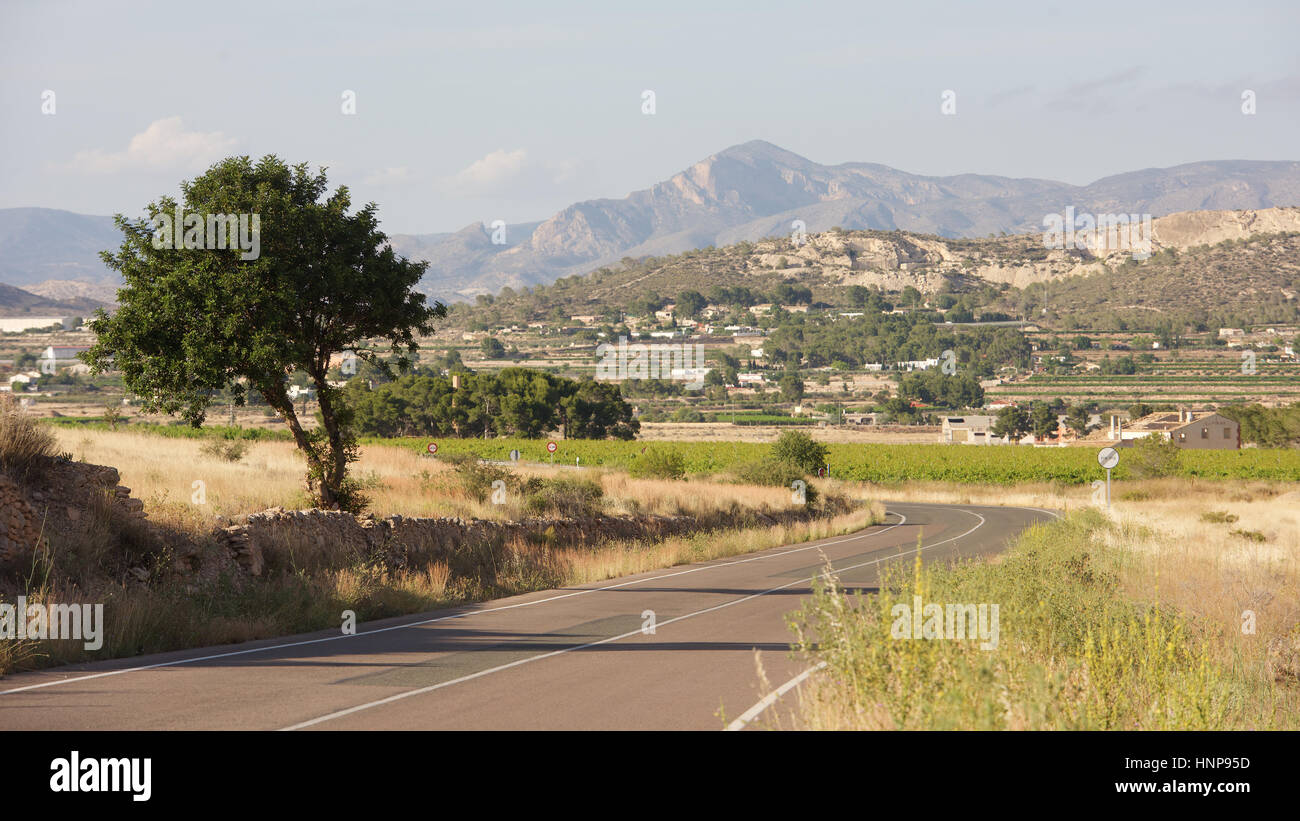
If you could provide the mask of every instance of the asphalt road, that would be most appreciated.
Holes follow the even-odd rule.
[[[771,691],[798,678],[808,663],[791,657],[786,616],[811,593],[811,579],[829,559],[845,587],[874,588],[881,563],[912,560],[920,536],[926,561],[994,554],[1026,526],[1054,515],[1031,508],[889,503],[887,522],[850,535],[635,575],[591,585],[545,591],[460,608],[364,624],[350,637],[335,631],[26,673],[0,680],[0,729],[675,729],[720,730],[743,715],[746,728],[763,727],[790,710],[793,695],[757,709]],[[757,672],[760,661],[768,682],[764,687]],[[652,612],[654,633],[643,630]]]

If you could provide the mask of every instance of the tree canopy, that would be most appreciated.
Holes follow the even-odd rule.
[[[117,311],[111,316],[100,310],[90,325],[98,340],[83,358],[97,371],[119,368],[127,387],[141,398],[145,412],[177,413],[198,428],[213,394],[228,388],[240,405],[249,391],[259,393],[285,420],[308,464],[308,488],[323,507],[357,508],[364,502],[346,477],[346,465],[357,456],[348,416],[327,376],[332,357],[351,350],[363,361],[379,363],[378,353],[395,354],[399,367],[416,351],[415,336],[432,332],[432,321],[445,315],[445,307],[414,291],[427,265],[396,256],[380,230],[374,202],[351,214],[351,197],[345,185],[328,194],[324,169],[312,174],[305,163],[290,167],[273,155],[253,163],[248,157],[230,157],[181,187],[181,201],[165,195],[147,206],[147,220],[114,219],[125,238],[117,253],[103,252],[105,263],[124,278]],[[229,214],[257,215],[259,250],[253,258],[235,248],[211,247],[211,218]],[[160,221],[178,209],[210,230],[202,247],[169,247],[154,241]],[[316,389],[321,415],[321,427],[307,431],[287,394],[287,380],[301,371]]]

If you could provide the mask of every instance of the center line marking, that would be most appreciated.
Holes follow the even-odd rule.
[[[643,633],[639,627],[627,633],[514,661],[445,682],[395,694],[391,696],[338,711],[283,728],[284,732],[301,729],[418,695],[429,693],[452,685],[469,681],[529,663],[617,641]],[[657,623],[657,627],[663,627],[683,620],[723,609],[799,584],[806,583],[806,579],[800,578],[773,588]],[[979,519],[979,523],[964,533],[939,542],[917,548],[918,552],[963,538],[983,526],[987,520],[973,511],[960,510]],[[830,567],[831,572],[840,573],[906,555],[906,551],[901,551],[892,555],[840,568]]]

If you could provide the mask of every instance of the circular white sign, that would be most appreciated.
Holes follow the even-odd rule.
[[[436,454],[438,450],[438,445],[434,442],[430,442],[427,447],[427,451],[431,454]]]
[[[1101,466],[1107,470],[1112,469],[1118,465],[1120,458],[1118,451],[1112,447],[1108,447],[1101,449],[1098,455],[1098,461]]]
[[[553,441],[549,441],[546,446],[547,450],[552,453],[556,452],[558,445]]]

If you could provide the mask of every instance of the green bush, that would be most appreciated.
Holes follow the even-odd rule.
[[[203,454],[230,462],[239,462],[246,454],[248,450],[247,442],[237,439],[210,439],[199,448]]]
[[[809,434],[799,431],[789,430],[782,433],[774,444],[771,457],[773,461],[796,466],[804,475],[813,474],[826,465],[828,450],[825,444],[816,441]]]
[[[665,448],[652,446],[647,448],[645,453],[633,459],[628,468],[629,475],[635,478],[684,479],[686,472],[686,463],[681,453]]]
[[[586,479],[559,478],[555,479],[531,480],[524,485],[525,501],[524,507],[527,512],[534,515],[551,514],[568,517],[594,516],[602,512],[603,489],[597,482]]]
[[[1154,434],[1135,440],[1132,447],[1125,449],[1122,460],[1127,462],[1130,474],[1139,478],[1158,478],[1174,475],[1179,470],[1179,450],[1176,443]]]

